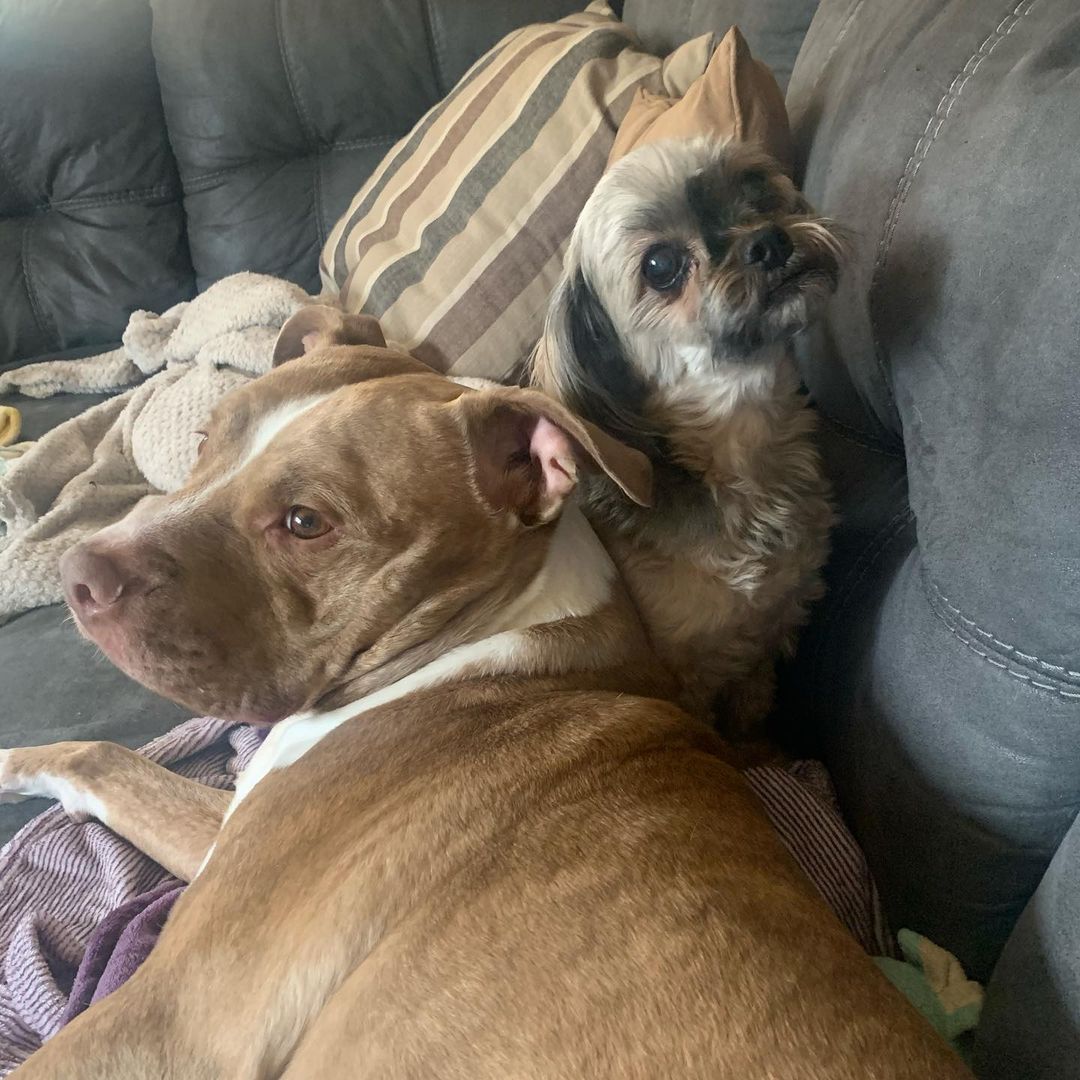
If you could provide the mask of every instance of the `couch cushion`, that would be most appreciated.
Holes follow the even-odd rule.
[[[170,136],[182,175],[191,251],[200,290],[218,278],[245,269],[286,277],[309,290],[318,290],[318,253],[330,230],[355,192],[390,147],[457,80],[468,65],[498,37],[526,21],[560,16],[580,5],[576,0],[231,0],[154,0],[153,44]]]
[[[322,268],[327,287],[339,286],[344,307],[379,317],[386,335],[442,371],[500,379],[524,361],[540,335],[549,297],[562,271],[562,256],[578,214],[604,169],[616,130],[638,86],[681,94],[704,72],[714,41],[708,34],[681,47],[665,61],[637,49],[633,36],[604,3],[598,3],[559,21],[525,27],[507,36],[479,60],[461,82],[398,143],[353,200],[323,249]]]
[[[105,343],[117,339],[133,308],[161,310],[191,294],[194,280],[186,246],[178,178],[164,126],[150,46],[150,12],[145,0],[42,0],[0,5],[0,259],[0,363],[79,345]]]
[[[988,987],[974,1055],[979,1080],[1065,1080],[1076,1075],[1080,1061],[1080,820],[1076,821],[1063,841],[1003,953]]]
[[[561,16],[581,5],[578,0],[232,0],[44,0],[0,5],[0,268],[0,365],[85,344],[102,345],[119,337],[133,309],[162,311],[221,277],[242,269],[262,270],[316,288],[318,252],[330,227],[389,145],[450,87],[485,48],[517,25]]]
[[[820,0],[653,0],[626,0],[623,17],[639,36],[644,47],[662,56],[680,44],[703,33],[725,34],[730,26],[737,24],[745,36],[755,57],[771,69],[782,89],[786,87],[802,42]]]
[[[803,373],[825,417],[842,516],[828,598],[802,648],[804,684],[828,742],[829,763],[858,833],[869,851],[895,922],[923,932],[957,954],[975,976],[986,977],[1012,924],[1080,806],[1080,553],[1074,508],[1080,501],[1080,396],[1076,394],[1075,358],[1080,332],[1080,230],[1068,200],[1080,181],[1080,16],[1073,0],[1042,0],[1003,6],[994,0],[823,0],[791,80],[787,101],[808,197],[853,228],[856,257],[825,325],[807,341]],[[889,464],[907,462],[906,485]]]
[[[4,404],[17,408],[20,414],[22,428],[19,441],[35,441],[48,431],[74,417],[94,405],[106,400],[109,395],[91,395],[61,394],[49,398],[35,399],[19,395],[6,395],[2,400]]]

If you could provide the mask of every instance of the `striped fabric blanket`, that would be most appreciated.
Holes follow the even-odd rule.
[[[132,974],[150,950],[183,884],[98,822],[72,822],[60,807],[53,807],[29,822],[0,853],[0,1076],[7,1075],[65,1023]],[[865,859],[838,813],[827,774],[819,762],[803,761],[786,768],[765,767],[749,770],[746,775],[787,847],[836,914],[869,954],[894,954],[881,914],[877,893]],[[181,774],[218,788],[229,788],[262,741],[258,730],[203,717],[189,721],[146,746],[141,752]]]

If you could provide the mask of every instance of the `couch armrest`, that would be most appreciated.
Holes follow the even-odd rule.
[[[1080,1061],[1080,818],[1076,819],[1009,940],[991,979],[976,1044],[977,1075],[983,1080],[1060,1080],[1075,1075]]]

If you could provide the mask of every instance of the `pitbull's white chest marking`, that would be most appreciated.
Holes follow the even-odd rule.
[[[567,506],[556,528],[545,563],[521,596],[498,616],[487,638],[456,648],[400,680],[357,701],[325,713],[297,713],[276,725],[237,781],[235,796],[226,814],[225,822],[250,791],[271,772],[291,765],[343,722],[413,692],[452,680],[459,673],[466,670],[491,674],[511,672],[523,667],[531,644],[523,630],[560,619],[586,615],[598,609],[610,596],[615,567],[576,504]]]

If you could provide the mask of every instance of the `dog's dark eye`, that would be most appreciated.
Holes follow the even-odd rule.
[[[680,285],[686,272],[687,260],[686,252],[669,244],[655,245],[647,251],[643,259],[641,271],[643,278],[650,287],[661,292],[669,291]]]
[[[319,512],[309,507],[297,505],[290,508],[285,517],[284,524],[286,529],[294,536],[302,540],[314,539],[324,535],[330,531],[331,525]]]

